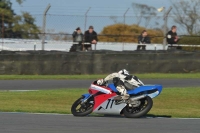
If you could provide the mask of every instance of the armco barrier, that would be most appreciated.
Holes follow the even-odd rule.
[[[12,52],[2,51],[0,54],[0,74],[36,74],[70,74],[106,74],[117,71],[123,68],[128,69],[132,73],[173,73],[196,72],[200,72],[200,53],[196,52],[170,51],[129,51],[119,52],[105,51],[83,52],[77,52],[73,53],[52,51],[50,52],[39,51],[35,52],[34,51],[24,52]]]

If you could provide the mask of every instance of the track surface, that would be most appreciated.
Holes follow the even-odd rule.
[[[95,117],[91,116],[89,117],[74,117],[70,115],[55,115],[47,114],[49,115],[39,114],[32,114],[4,113],[0,113],[0,131],[3,133],[123,133],[128,133],[132,132],[137,133],[199,133],[200,129],[200,119],[180,119],[158,118],[152,118],[130,119],[122,117]]]
[[[131,132],[140,133],[199,133],[200,129],[200,119],[181,119],[159,118],[152,118],[130,119],[122,117],[110,117],[106,116],[102,117],[96,117],[92,116],[86,117],[74,117],[71,115],[63,115],[41,114],[37,114],[15,113],[0,113],[0,132],[5,133],[122,133],[120,132],[127,133]],[[40,90],[45,89],[68,88],[87,88],[93,80],[0,80],[0,90]],[[161,84],[165,87],[181,87],[200,86],[199,79],[181,79],[165,80],[143,80],[145,84]]]
[[[0,80],[0,90],[39,90],[50,89],[69,88],[88,88],[89,86],[93,81],[94,80]],[[200,79],[160,79],[147,79],[142,81],[146,84],[160,84],[164,86],[165,87],[199,87],[200,85]]]

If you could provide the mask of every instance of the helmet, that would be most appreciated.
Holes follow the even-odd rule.
[[[129,75],[129,72],[125,69],[123,69],[118,72],[119,73],[125,75]]]

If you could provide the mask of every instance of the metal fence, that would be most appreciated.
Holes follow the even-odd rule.
[[[105,42],[105,44],[109,42],[116,43],[127,43],[127,42],[137,44],[137,39],[143,29],[147,29],[151,38],[153,44],[166,44],[165,40],[165,35],[172,25],[178,25],[178,31],[179,36],[183,36],[188,35],[186,27],[182,26],[176,22],[176,16],[170,12],[171,8],[167,11],[159,13],[153,15],[149,14],[138,14],[133,12],[135,11],[129,8],[121,12],[121,15],[109,15],[105,14],[96,16],[89,14],[91,11],[89,7],[82,15],[76,15],[74,14],[70,15],[48,14],[48,9],[51,7],[49,6],[45,9],[43,14],[32,14],[36,21],[35,23],[39,28],[41,32],[33,33],[26,33],[29,34],[37,34],[39,38],[35,38],[33,37],[29,39],[36,39],[40,41],[45,46],[45,41],[53,41],[66,42],[66,45],[70,45],[72,41],[72,33],[77,27],[81,28],[83,33],[87,30],[90,25],[94,26],[94,30],[98,33],[99,42]],[[117,24],[121,25],[121,28],[117,27],[114,27],[115,30],[109,32],[105,30],[111,29],[113,25],[117,25]],[[1,31],[2,45],[4,41],[4,31],[2,26]],[[200,40],[200,36],[192,36],[196,40]],[[41,49],[45,50],[44,46],[42,46]],[[12,38],[17,38],[14,34]],[[116,38],[110,40],[108,38]]]

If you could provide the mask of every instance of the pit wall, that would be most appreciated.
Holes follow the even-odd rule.
[[[133,52],[129,51],[121,52],[111,52],[107,51],[99,52],[95,51],[93,52],[77,52],[73,53],[63,52],[42,52],[38,53],[30,52],[20,52],[6,53],[0,54],[0,74],[33,75],[31,74],[38,75],[46,75],[79,74],[106,74],[114,72],[124,68],[128,70],[132,73],[179,73],[196,72],[200,72],[200,53],[186,52],[160,52],[156,51],[150,52]]]

